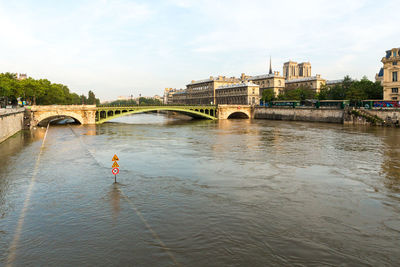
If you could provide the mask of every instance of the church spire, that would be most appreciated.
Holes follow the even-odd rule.
[[[271,55],[270,57],[270,63],[269,74],[272,74],[272,68]]]

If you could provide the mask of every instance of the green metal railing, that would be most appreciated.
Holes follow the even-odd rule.
[[[148,105],[117,106],[113,106],[101,105],[96,108],[96,124],[101,124],[112,119],[132,114],[149,112],[158,111],[172,111],[184,114],[195,118],[199,118],[215,120],[217,119],[217,106],[213,105],[190,106],[184,105],[160,105],[154,106]]]

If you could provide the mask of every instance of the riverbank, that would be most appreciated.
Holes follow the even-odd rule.
[[[365,125],[399,126],[400,114],[400,109],[384,109],[378,110],[356,109],[347,108],[345,109],[320,109],[303,107],[297,108],[277,108],[255,107],[254,114],[254,119],[264,119],[273,120],[294,121],[317,122],[346,124]]]
[[[0,143],[4,141],[18,132],[24,128],[24,116],[25,108],[17,108],[13,109],[0,109]]]

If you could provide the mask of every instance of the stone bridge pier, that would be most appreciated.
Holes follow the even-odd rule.
[[[81,124],[95,124],[96,112],[96,105],[50,105],[48,106],[30,106],[31,120],[31,124],[30,122],[31,127],[37,126],[41,122],[45,122],[49,121],[53,119],[61,118],[65,118],[69,117],[72,118]]]
[[[254,117],[255,106],[245,105],[218,105],[218,119],[222,119],[239,118],[253,119]]]

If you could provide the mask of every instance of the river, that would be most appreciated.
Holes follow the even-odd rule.
[[[254,120],[188,121],[158,114],[144,114],[123,117],[99,126],[50,126],[44,143],[45,128],[22,132],[0,144],[0,263],[16,266],[111,266],[361,266],[398,266],[400,260],[400,130],[391,128],[359,127],[332,124]],[[119,157],[120,172],[115,185],[111,170],[113,154]]]

